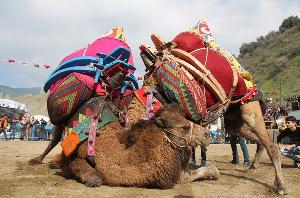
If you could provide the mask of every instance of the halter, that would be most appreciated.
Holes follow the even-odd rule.
[[[191,127],[189,132],[187,136],[188,136],[189,139],[188,140],[184,137],[180,136],[176,134],[175,134],[166,128],[162,128],[163,130],[163,132],[165,136],[166,141],[168,142],[170,146],[177,150],[181,150],[189,146],[190,146],[190,145],[192,138],[191,139],[193,128],[193,124],[194,123],[190,122]],[[176,137],[184,140],[185,144],[186,145],[181,145],[177,143],[176,142],[171,140],[167,135],[166,133],[170,134]]]

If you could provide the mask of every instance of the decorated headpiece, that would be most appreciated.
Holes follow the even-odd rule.
[[[196,25],[195,25],[189,30],[191,31],[200,34],[203,38],[212,48],[216,48],[217,46],[217,45],[213,37],[210,29],[207,23],[207,19],[205,18],[201,18]]]

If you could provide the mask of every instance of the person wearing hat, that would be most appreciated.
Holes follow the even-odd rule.
[[[281,144],[285,144],[281,147],[280,151],[282,155],[294,160],[294,166],[300,168],[300,158],[295,155],[300,155],[300,129],[297,125],[297,121],[295,117],[293,116],[287,116],[285,120],[286,129],[283,130],[277,137],[277,143]]]

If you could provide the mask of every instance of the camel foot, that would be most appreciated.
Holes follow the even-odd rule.
[[[206,169],[206,176],[207,178],[216,180],[220,177],[220,173],[218,169],[214,166],[209,166],[205,167]]]
[[[86,186],[91,187],[97,187],[101,186],[103,182],[102,179],[101,175],[97,170],[93,169],[93,170],[87,172],[83,175],[81,179],[82,179],[82,181]]]
[[[56,155],[53,160],[48,163],[49,167],[49,168],[53,169],[57,169],[61,168],[61,164],[63,159],[62,160],[62,155],[60,154],[58,155]]]
[[[271,192],[281,195],[285,195],[289,194],[289,192],[287,188],[285,187],[280,186],[278,182],[276,181],[275,181],[273,186],[270,190]]]
[[[32,165],[42,164],[42,158],[38,157],[35,158],[28,161],[28,165],[34,166]]]
[[[261,166],[257,163],[252,163],[252,164],[249,169],[257,169]]]

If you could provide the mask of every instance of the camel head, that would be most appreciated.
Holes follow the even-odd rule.
[[[182,148],[191,146],[195,147],[200,144],[208,145],[209,136],[205,129],[199,125],[194,124],[185,118],[184,112],[182,108],[176,104],[170,104],[157,111],[157,112],[153,118],[154,123],[160,128],[163,129],[167,139],[169,142],[177,147]]]

